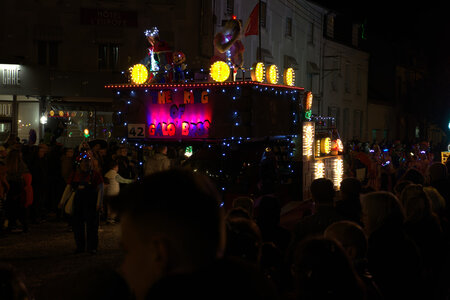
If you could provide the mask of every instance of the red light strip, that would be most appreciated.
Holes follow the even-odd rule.
[[[284,85],[279,85],[264,83],[253,81],[239,81],[237,82],[211,83],[199,83],[177,84],[143,84],[139,85],[135,84],[116,84],[106,85],[105,88],[115,88],[113,89],[122,88],[136,88],[145,89],[152,88],[150,89],[179,88],[193,88],[200,87],[198,88],[217,87],[237,86],[248,85],[254,85],[280,88],[296,90],[302,91],[305,89],[301,87],[295,87]]]

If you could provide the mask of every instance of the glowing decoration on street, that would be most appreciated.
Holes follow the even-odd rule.
[[[323,178],[325,177],[325,165],[323,161],[321,160],[319,160],[315,162],[314,169],[314,179]]]
[[[84,129],[83,133],[85,138],[88,138],[90,135],[89,129],[85,128],[87,129]]]
[[[147,69],[144,65],[140,64],[135,64],[131,69],[131,79],[133,83],[138,84],[142,84],[146,82],[149,74]]]
[[[306,93],[304,105],[305,109],[305,111],[308,111],[312,109],[312,106],[313,96],[312,92],[309,91]]]
[[[270,65],[266,72],[266,77],[268,82],[272,84],[277,84],[278,82],[278,69],[276,65]]]
[[[303,155],[309,158],[309,157],[313,156],[314,138],[314,123],[310,122],[305,122],[303,125]]]
[[[52,118],[55,114],[55,113],[52,109],[49,113]]]
[[[320,141],[321,147],[321,153],[328,155],[331,151],[331,139],[328,137],[324,137],[326,138],[322,138],[321,143]]]
[[[339,153],[342,153],[344,151],[344,147],[342,142],[341,139],[337,139],[336,141],[337,145],[337,149]]]
[[[260,62],[253,64],[253,65],[251,69],[251,75],[252,81],[263,82],[264,80],[265,72],[265,68],[263,63],[261,62]]]
[[[315,157],[320,157],[321,155],[321,148],[320,139],[316,139],[315,142]]]
[[[336,158],[334,161],[334,169],[333,171],[334,175],[333,177],[334,185],[339,191],[341,181],[343,180],[344,170],[344,166],[342,158]]]
[[[47,120],[47,116],[43,115],[42,117],[41,115],[40,122],[40,123],[44,125],[47,124],[48,118]]]
[[[59,111],[59,116],[62,117],[64,116],[64,111]]]
[[[193,152],[192,146],[187,146],[185,149],[185,151],[184,155],[189,158],[190,157],[192,156]]]
[[[230,68],[227,63],[226,63],[222,61],[217,61],[212,64],[212,65],[210,69],[210,75],[213,80],[217,82],[223,82],[227,80],[229,78],[230,74]]]
[[[284,73],[284,77],[283,75],[284,80],[284,84],[290,86],[294,86],[295,84],[295,73],[293,68],[287,68]]]

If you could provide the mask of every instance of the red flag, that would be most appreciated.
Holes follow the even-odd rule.
[[[258,35],[259,25],[259,2],[258,2],[252,11],[246,23],[244,34],[245,36],[252,35]]]

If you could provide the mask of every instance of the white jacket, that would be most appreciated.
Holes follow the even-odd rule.
[[[109,181],[109,183],[105,185],[105,195],[108,196],[116,196],[119,194],[120,190],[120,183],[123,183],[128,184],[133,182],[135,180],[124,178],[117,173],[114,169],[110,169],[105,175],[105,179],[106,177]]]

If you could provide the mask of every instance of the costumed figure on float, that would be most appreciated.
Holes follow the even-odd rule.
[[[216,34],[214,38],[214,55],[211,60],[211,64],[217,61],[222,61],[226,62],[233,71],[233,81],[235,81],[238,69],[242,68],[244,61],[243,57],[244,49],[244,44],[240,41],[240,37],[242,30],[241,22],[234,17],[232,19],[228,20],[224,27],[223,31]]]
[[[173,82],[179,82],[177,83],[185,82],[185,76],[184,72],[186,68],[187,65],[185,64],[186,58],[184,53],[180,51],[175,51],[177,52],[173,52],[173,56],[172,61],[173,61],[172,65],[173,77]]]
[[[151,74],[150,76],[149,83],[165,83],[170,80],[171,75],[167,75],[167,71],[170,70],[173,62],[173,52],[168,43],[160,39],[159,34],[159,29],[156,27],[152,27],[152,29],[146,30],[144,33],[150,45],[148,49],[148,55],[140,63],[147,67]]]

